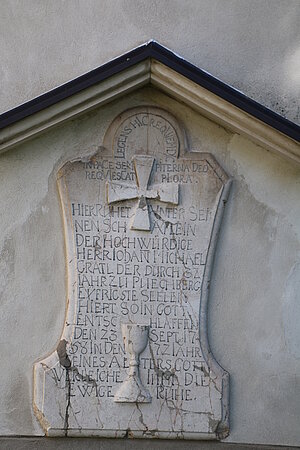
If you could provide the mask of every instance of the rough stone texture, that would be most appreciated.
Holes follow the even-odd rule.
[[[220,225],[230,186],[230,178],[209,153],[189,150],[184,139],[185,133],[171,114],[160,108],[142,107],[130,109],[117,116],[106,133],[100,150],[88,159],[70,161],[58,171],[58,183],[64,217],[68,274],[68,307],[62,337],[55,352],[35,365],[34,409],[47,435],[85,436],[169,438],[178,439],[224,439],[228,434],[228,375],[213,358],[207,340],[207,308],[213,259]]]
[[[230,434],[226,442],[299,446],[300,440],[299,420],[300,412],[299,386],[300,362],[300,330],[296,316],[299,300],[298,280],[300,251],[300,173],[298,167],[254,145],[247,140],[216,125],[183,105],[153,90],[143,89],[62,126],[0,156],[0,200],[1,204],[0,227],[1,281],[0,285],[1,307],[1,363],[2,367],[0,389],[0,435],[43,435],[42,430],[33,413],[32,366],[40,357],[57,348],[58,340],[63,328],[66,303],[66,275],[62,219],[56,185],[56,171],[68,160],[95,152],[102,143],[101,139],[113,118],[126,109],[146,104],[163,107],[177,117],[187,131],[190,148],[211,153],[234,181],[223,219],[216,255],[208,313],[211,346],[216,359],[231,375],[230,409],[231,413]],[[151,448],[146,440],[143,446]],[[177,442],[178,448],[186,444]],[[163,441],[166,448],[171,444]]]
[[[1,111],[9,109],[92,69],[150,39],[155,39],[198,66],[293,121],[300,121],[298,100],[300,87],[299,66],[299,32],[300,8],[298,0],[197,0],[167,0],[163,1],[147,0],[100,0],[65,0],[44,0],[39,2],[32,0],[2,0],[0,7],[0,49],[1,61],[0,78],[1,82],[0,97]]]

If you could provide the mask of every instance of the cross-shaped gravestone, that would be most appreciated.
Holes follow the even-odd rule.
[[[108,204],[137,198],[138,202],[136,209],[130,228],[136,230],[150,231],[150,222],[147,199],[156,199],[162,202],[178,205],[178,195],[179,189],[178,185],[169,183],[164,183],[152,186],[152,188],[148,188],[148,185],[155,158],[151,156],[143,155],[138,155],[133,158],[134,167],[136,175],[136,185],[128,185],[121,183],[107,182],[107,200]]]

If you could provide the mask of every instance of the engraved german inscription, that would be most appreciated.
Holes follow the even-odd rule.
[[[58,174],[58,183],[64,215],[68,268],[68,309],[60,347],[50,356],[35,365],[35,406],[37,415],[49,435],[82,435],[125,436],[129,429],[133,437],[216,438],[228,434],[228,375],[213,358],[207,342],[206,310],[213,257],[222,212],[229,190],[229,178],[210,154],[185,150],[184,133],[172,115],[160,109],[149,107],[126,111],[112,123],[104,139],[104,149],[86,162],[77,161],[66,164]]]

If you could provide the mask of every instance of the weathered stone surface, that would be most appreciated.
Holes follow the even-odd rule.
[[[127,111],[116,118],[105,135],[103,148],[89,160],[68,162],[58,173],[58,183],[64,217],[69,288],[67,316],[61,340],[55,352],[35,365],[34,409],[47,435],[115,436],[207,439],[225,437],[228,433],[228,375],[215,361],[210,351],[207,339],[206,313],[212,264],[219,227],[230,184],[229,178],[210,154],[189,152],[185,147],[184,133],[174,118],[167,112],[153,107],[143,107]]]

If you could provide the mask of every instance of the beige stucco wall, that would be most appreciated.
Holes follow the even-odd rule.
[[[234,180],[218,244],[209,309],[209,332],[212,349],[219,363],[231,374],[230,410],[231,418],[231,432],[228,442],[300,445],[299,419],[300,415],[299,389],[300,377],[299,285],[300,273],[300,168],[228,131],[164,95],[145,88],[91,113],[57,128],[0,156],[1,228],[0,250],[1,342],[0,435],[41,435],[42,431],[32,411],[33,363],[56,347],[63,325],[66,301],[66,278],[62,221],[55,177],[58,168],[68,159],[93,152],[101,144],[105,130],[115,116],[127,108],[143,104],[154,104],[169,110],[180,120],[186,130],[191,151],[210,151]]]
[[[0,291],[1,327],[0,435],[41,435],[42,431],[32,412],[32,368],[34,361],[53,350],[59,339],[64,319],[66,294],[63,229],[55,180],[56,171],[67,159],[93,151],[101,142],[104,131],[118,113],[132,106],[153,103],[168,109],[181,120],[187,131],[191,149],[212,152],[234,181],[224,220],[217,251],[209,309],[209,330],[211,346],[218,361],[231,374],[231,433],[227,441],[269,444],[300,445],[300,324],[300,169],[293,164],[208,121],[181,104],[146,89],[53,130],[0,156]],[[189,0],[183,1],[98,0],[34,1],[2,0],[0,6],[0,108],[2,112],[71,79],[152,38],[204,69],[293,121],[300,122],[297,100],[299,96],[299,2],[295,0]]]

